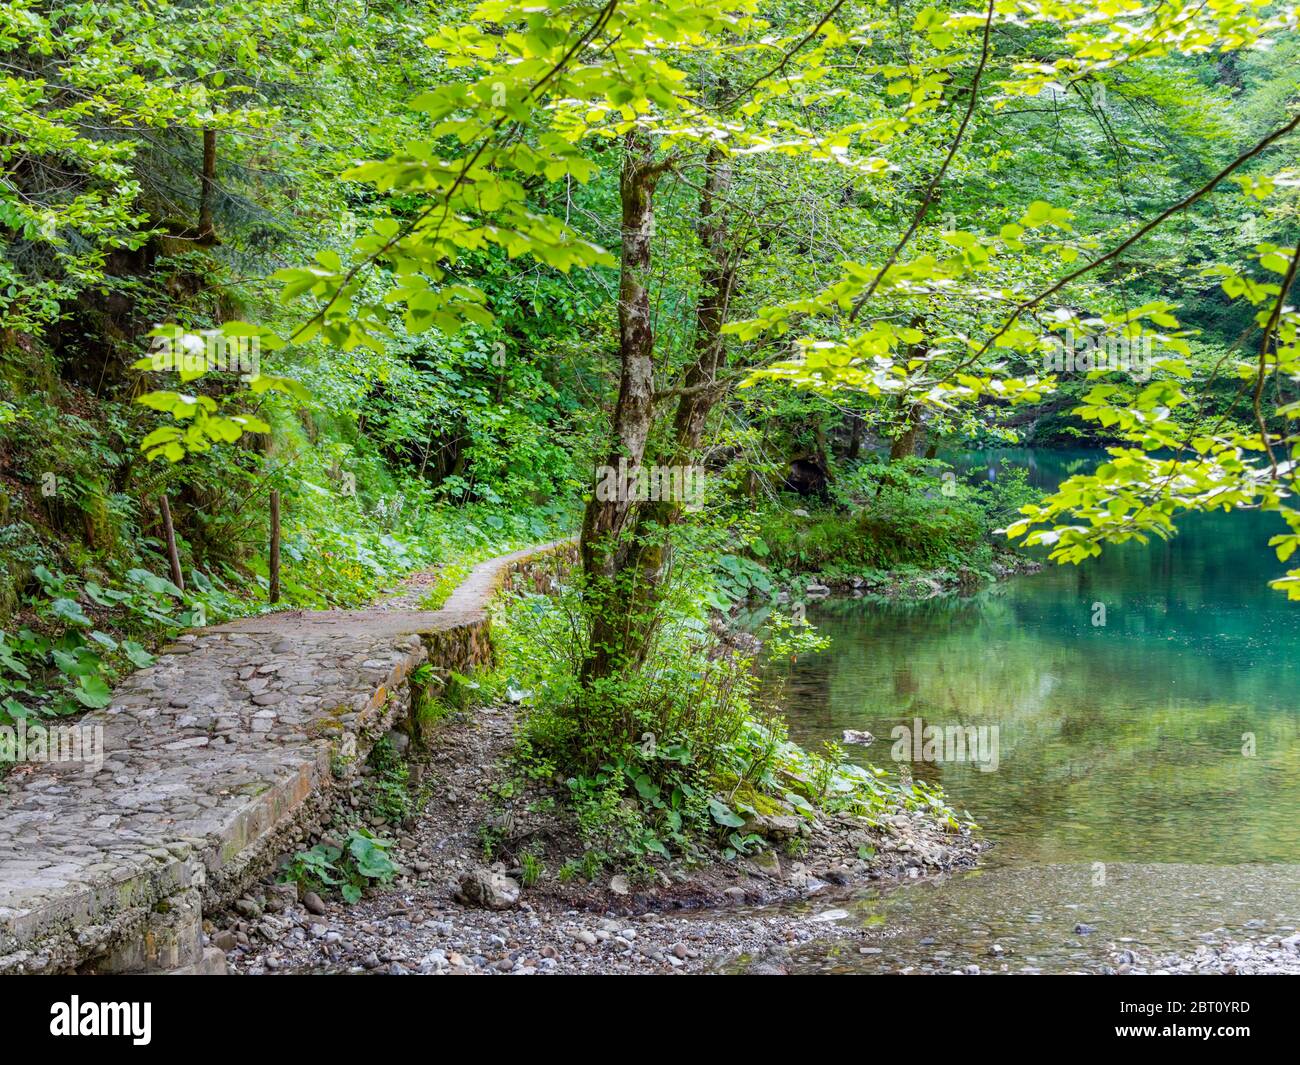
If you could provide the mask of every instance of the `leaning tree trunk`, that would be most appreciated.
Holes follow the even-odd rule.
[[[649,290],[654,219],[653,196],[664,166],[655,162],[650,138],[638,130],[626,135],[620,186],[622,213],[622,241],[618,315],[619,328],[620,385],[612,424],[613,442],[604,464],[617,470],[622,459],[629,469],[641,466],[653,421],[654,389],[653,361],[654,347]],[[627,545],[623,534],[631,503],[622,490],[610,495],[594,489],[586,508],[580,540],[580,551],[584,580],[584,604],[592,624],[590,654],[584,669],[584,680],[609,675],[620,658],[625,641],[618,602],[629,593],[622,578],[626,565]]]
[[[592,679],[641,664],[659,618],[658,607],[670,559],[670,531],[680,518],[686,501],[672,496],[623,504],[618,518],[622,537],[604,549],[588,549],[588,529],[599,529],[598,520],[611,509],[593,493],[583,530],[583,560],[589,593],[594,582],[608,591],[590,600],[601,609],[593,620],[592,647],[586,677]],[[706,156],[706,176],[701,198],[698,235],[707,257],[696,309],[695,358],[683,376],[681,385],[661,398],[678,397],[670,441],[658,464],[679,471],[678,486],[687,482],[683,472],[695,463],[708,418],[725,386],[718,384],[718,373],[725,357],[722,330],[735,283],[735,265],[728,253],[728,229],[722,201],[732,184],[731,162],[715,147]],[[623,372],[620,390],[620,410],[630,377],[636,374],[638,347],[627,350],[628,333],[621,334]],[[635,462],[629,457],[628,468],[641,465],[653,417],[653,385]],[[624,184],[624,292],[629,274],[626,235],[629,213],[626,168]],[[615,434],[622,441],[624,433],[616,410]],[[595,571],[588,561],[589,555],[604,568]],[[649,300],[643,287],[636,292],[646,300],[646,314]],[[648,269],[649,251],[647,243],[644,263]],[[620,304],[621,321],[627,310]]]

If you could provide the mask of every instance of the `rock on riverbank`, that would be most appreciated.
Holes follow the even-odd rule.
[[[971,594],[992,581],[1001,581],[1016,575],[1035,573],[1042,569],[1042,563],[1016,552],[1001,552],[985,572],[965,566],[928,569],[911,569],[891,571],[874,571],[858,575],[806,573],[795,576],[788,589],[776,593],[775,602],[779,605],[825,598],[829,596],[874,597],[908,601],[928,599],[952,593]]]

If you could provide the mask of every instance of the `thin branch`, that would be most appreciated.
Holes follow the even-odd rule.
[[[1018,304],[997,332],[991,337],[969,358],[956,365],[952,373],[974,364],[1012,327],[1022,314],[1041,303],[1079,278],[1121,255],[1129,248],[1173,216],[1193,204],[1248,161],[1261,153],[1272,144],[1300,126],[1300,112],[1289,122],[1273,131],[1223,169],[1192,193],[1169,207],[1102,256],[1068,274],[1040,293]]]
[[[941,181],[945,176],[953,160],[977,105],[980,82],[990,53],[990,42],[995,0],[990,0],[984,27],[981,54],[972,82],[970,102],[942,165],[928,184],[922,202],[906,232],[896,245],[882,268],[877,272],[868,288],[855,303],[849,316],[849,321],[855,320],[867,302],[875,292],[881,281],[918,229],[926,215]]]
[[[404,224],[383,245],[351,267],[326,303],[295,331],[288,340],[290,344],[316,323],[323,320],[339,297],[364,268],[375,262],[414,231],[441,206],[445,212],[450,209],[451,198],[464,182],[468,174],[506,123],[506,115],[501,115],[489,128],[482,142],[462,167],[455,180],[439,201],[429,205],[413,219]],[[527,98],[535,97],[571,60],[578,50],[595,38],[604,29],[617,6],[618,0],[610,0],[599,13],[595,21],[530,89]]]
[[[779,62],[769,70],[755,78],[746,86],[718,105],[715,109],[724,110],[733,106],[755,89],[763,82],[782,72],[794,56],[811,40],[815,37],[844,4],[846,0],[836,0],[807,34],[783,54]]]

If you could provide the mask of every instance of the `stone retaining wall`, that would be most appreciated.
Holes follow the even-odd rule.
[[[569,540],[494,559],[475,568],[440,610],[284,611],[189,633],[162,651],[156,663],[120,684],[109,707],[80,719],[83,727],[102,728],[104,759],[101,768],[71,762],[20,765],[0,788],[0,973],[165,971],[224,972],[223,952],[202,944],[201,912],[228,904],[325,820],[344,779],[361,763],[379,734],[408,720],[413,703],[410,676],[427,661],[434,667],[432,682],[450,669],[463,673],[492,662],[488,602],[504,582],[519,574],[536,588],[573,555]]]

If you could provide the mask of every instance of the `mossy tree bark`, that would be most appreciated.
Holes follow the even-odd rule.
[[[656,424],[655,405],[677,399],[671,429],[655,464],[681,471],[694,464],[709,415],[727,386],[718,379],[726,357],[721,331],[735,287],[736,262],[730,248],[724,200],[732,182],[732,162],[715,147],[706,154],[697,233],[706,255],[695,315],[694,358],[683,373],[680,385],[656,394],[653,377],[654,336],[650,324],[650,302],[647,281],[650,269],[654,187],[666,164],[652,162],[651,150],[640,135],[629,135],[621,185],[624,236],[620,293],[620,388],[613,429],[615,443],[608,462],[613,467],[624,457],[629,470],[642,466]],[[591,619],[591,647],[583,678],[588,682],[641,664],[656,626],[663,583],[670,564],[670,530],[681,518],[685,500],[677,498],[603,500],[593,491],[584,520],[581,547],[586,599]]]

